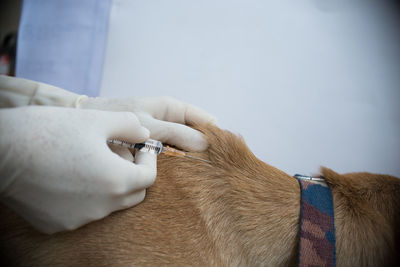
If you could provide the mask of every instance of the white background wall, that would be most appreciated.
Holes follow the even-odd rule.
[[[255,155],[262,160],[291,174],[316,172],[321,165],[327,166],[339,172],[364,171],[400,175],[400,8],[392,1],[330,0],[271,1],[259,0],[207,0],[197,1],[175,0],[164,1],[114,0],[111,15],[105,63],[101,91],[101,95],[111,97],[161,95],[168,95],[199,106],[218,117],[220,126],[242,135]]]

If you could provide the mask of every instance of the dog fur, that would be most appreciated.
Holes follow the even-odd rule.
[[[217,266],[294,266],[297,260],[300,193],[297,179],[257,159],[249,150],[242,139],[214,126],[209,125],[200,129],[205,135],[210,145],[206,152],[191,154],[210,160],[212,164],[187,158],[160,156],[158,160],[158,175],[155,184],[148,189],[146,199],[138,206],[114,213],[100,221],[91,223],[75,231],[48,235],[38,233],[20,218],[5,207],[0,207],[0,242],[0,266],[128,266],[132,265]],[[391,176],[366,173],[353,173],[342,175],[323,167],[322,172],[331,188],[333,194],[336,232],[337,266],[394,266],[399,263],[400,247],[400,179]]]

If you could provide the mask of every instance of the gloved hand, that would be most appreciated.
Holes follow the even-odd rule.
[[[145,98],[110,99],[106,98],[87,98],[81,102],[80,107],[86,109],[94,109],[114,111],[129,111],[134,113],[138,118],[141,124],[150,131],[150,138],[173,145],[188,151],[201,151],[206,149],[208,145],[201,133],[187,126],[197,124],[216,123],[216,119],[211,115],[204,111],[192,105],[184,103],[169,97],[149,97]]]
[[[141,126],[134,113],[122,112],[111,112],[51,107],[31,107],[0,109],[0,201],[20,215],[40,231],[48,233],[74,229],[91,221],[99,219],[116,210],[127,208],[142,201],[145,196],[145,189],[154,182],[156,175],[156,156],[150,153],[136,153],[135,163],[122,158],[111,151],[105,140],[114,138],[136,143],[149,139],[149,131]],[[114,148],[115,152],[120,152],[123,157],[132,159],[132,155],[123,149]]]

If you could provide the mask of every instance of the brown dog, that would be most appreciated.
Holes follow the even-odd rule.
[[[92,223],[72,232],[62,233],[49,236],[36,232],[20,218],[4,207],[0,208],[0,238],[1,266],[125,266],[133,265],[260,266],[291,266],[296,265],[298,242],[300,192],[298,182],[291,176],[257,159],[249,150],[241,139],[230,133],[211,126],[202,129],[210,144],[208,151],[194,155],[210,160],[212,164],[187,158],[159,157],[157,182],[148,190],[146,200],[138,206],[112,214],[103,220]],[[340,175],[326,168],[321,170],[333,192],[335,217],[337,266],[389,266],[398,263],[400,241],[400,179],[386,175],[377,175],[366,173],[355,173]]]

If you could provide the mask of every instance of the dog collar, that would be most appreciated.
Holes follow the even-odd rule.
[[[336,266],[335,232],[334,225],[334,212],[332,194],[330,189],[323,177],[314,177],[296,174],[294,177],[298,180],[301,191],[301,203],[300,214],[299,239],[298,266]]]

